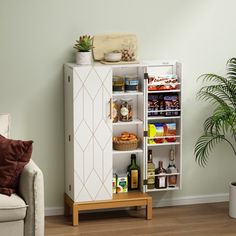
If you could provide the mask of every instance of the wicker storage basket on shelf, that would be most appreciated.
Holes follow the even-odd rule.
[[[123,151],[134,150],[138,148],[138,144],[140,139],[138,137],[138,140],[128,141],[123,141],[119,140],[117,141],[113,141],[113,148],[116,150]]]

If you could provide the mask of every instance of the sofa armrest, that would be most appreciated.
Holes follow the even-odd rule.
[[[22,172],[20,177],[19,188],[19,194],[25,201],[28,207],[25,220],[24,231],[24,236],[44,236],[44,184],[42,171],[39,168],[31,159],[30,161],[24,168]]]

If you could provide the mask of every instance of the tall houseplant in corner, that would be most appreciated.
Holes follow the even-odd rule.
[[[92,53],[91,51],[93,47],[93,37],[92,37],[89,35],[81,35],[78,41],[77,39],[74,47],[77,51],[76,56],[76,64],[84,65],[88,65],[92,63]]]
[[[236,157],[236,58],[231,58],[227,63],[227,73],[225,77],[214,74],[204,74],[199,77],[205,82],[209,82],[213,84],[207,85],[202,87],[199,91],[197,95],[199,99],[209,102],[214,108],[212,115],[205,120],[204,125],[204,132],[198,139],[195,145],[195,151],[194,149],[196,163],[197,161],[200,166],[206,166],[210,153],[217,144],[221,142],[225,142],[232,150],[232,154]],[[232,182],[234,183],[230,183],[230,191],[229,214],[231,217],[236,218],[236,182]]]

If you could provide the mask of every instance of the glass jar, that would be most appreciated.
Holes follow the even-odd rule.
[[[113,76],[113,92],[115,93],[124,92],[124,88],[125,84],[124,83],[124,79],[120,76]]]
[[[119,106],[117,100],[118,99],[113,99],[112,108],[112,122],[114,123],[118,122],[119,114]]]
[[[132,99],[121,99],[120,110],[120,121],[126,122],[131,121],[132,121]]]
[[[139,81],[138,76],[134,75],[129,75],[131,76],[125,76],[125,92],[138,92],[139,90]]]

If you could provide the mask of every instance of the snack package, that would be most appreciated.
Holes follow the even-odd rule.
[[[128,192],[128,181],[127,174],[118,174],[117,176],[117,180],[116,193],[123,193]]]
[[[153,137],[157,137],[164,136],[164,127],[162,123],[156,123],[154,124],[148,124],[148,137],[153,138]],[[148,142],[150,144],[163,143],[164,141],[164,139],[162,138],[158,138],[154,139],[149,139]]]
[[[169,90],[178,89],[179,87],[179,85],[177,75],[169,74],[171,75],[159,76],[149,76],[148,81],[148,90],[151,91]]]
[[[164,98],[164,102],[165,110],[169,110],[165,112],[165,116],[177,116],[181,113],[178,111],[174,111],[180,109],[178,96],[177,94],[175,95],[165,95]]]
[[[164,136],[176,136],[176,123],[174,122],[170,123],[165,123],[164,126]],[[167,137],[169,138],[165,138],[165,142],[174,142],[176,141],[176,137]]]
[[[160,123],[148,124],[148,137],[150,138],[154,138],[154,139],[148,139],[148,143],[151,144],[155,144],[167,142],[174,142],[176,141],[176,137],[161,138],[161,136],[176,136],[176,123],[174,122],[170,123]],[[155,138],[153,137],[157,137],[159,138]]]

